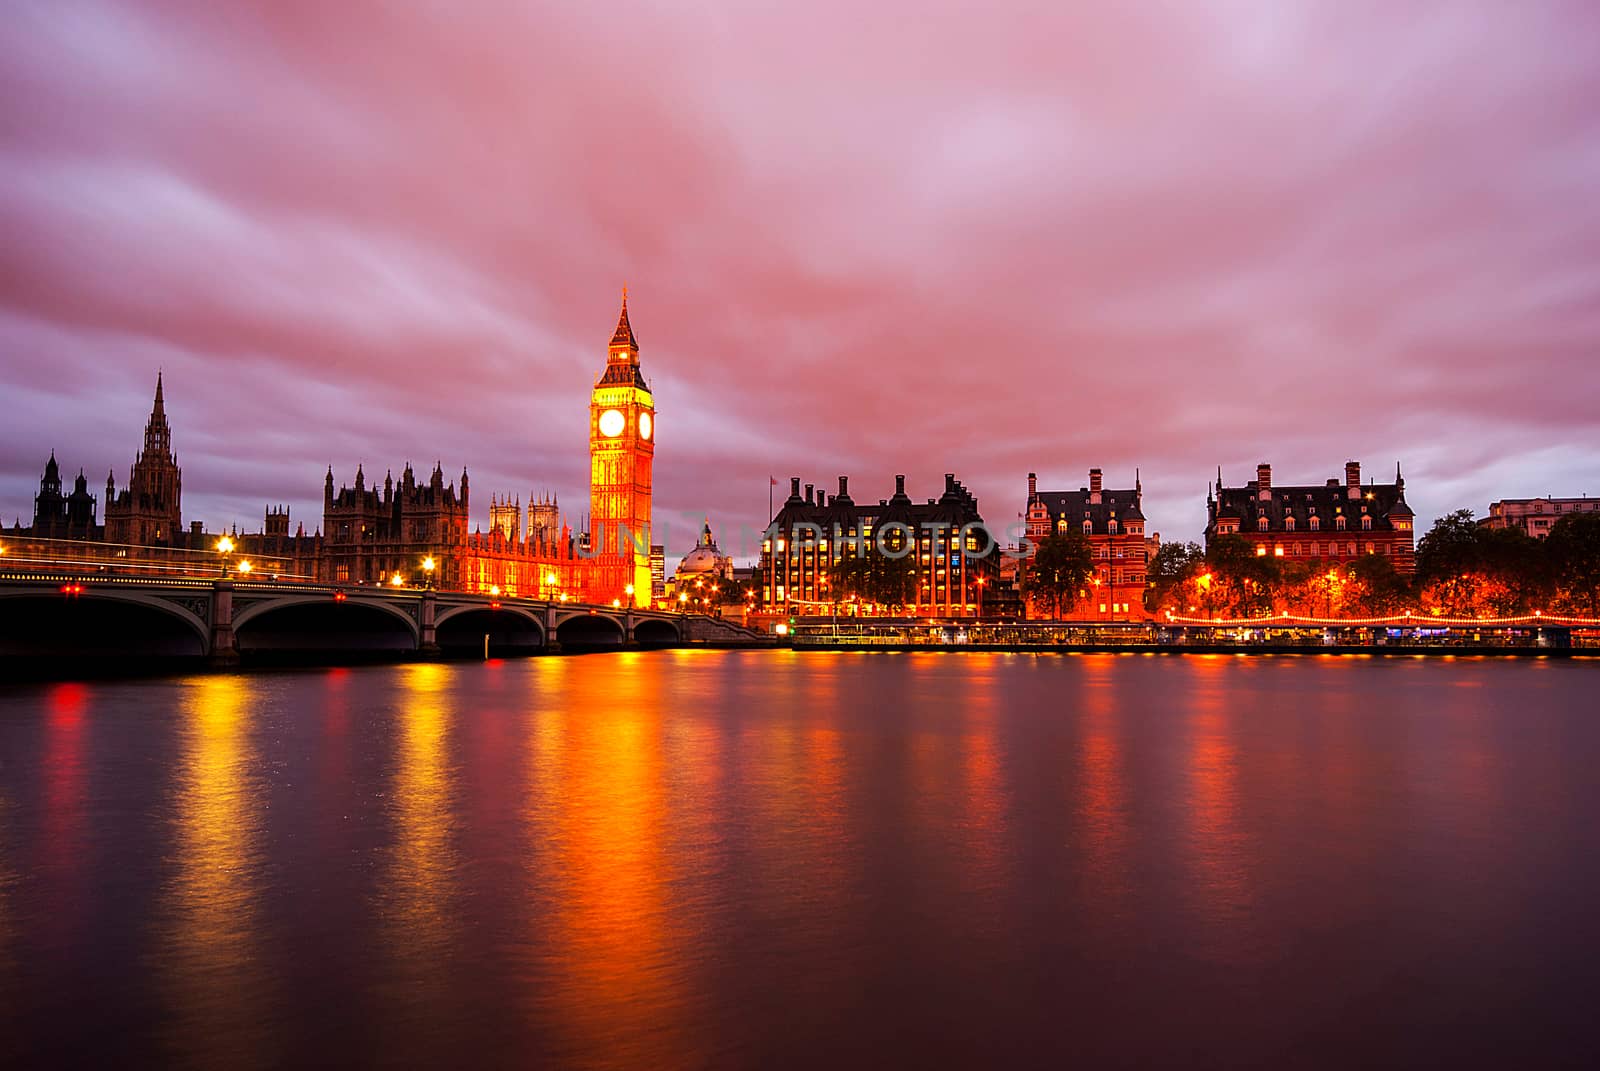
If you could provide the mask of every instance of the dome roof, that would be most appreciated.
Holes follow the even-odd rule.
[[[721,556],[714,546],[709,547],[702,545],[694,548],[681,561],[676,571],[677,576],[704,574],[712,572],[717,569]]]

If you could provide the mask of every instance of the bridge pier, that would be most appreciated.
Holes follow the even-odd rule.
[[[544,652],[550,654],[561,653],[561,647],[557,634],[556,609],[555,603],[547,603],[544,620]]]
[[[437,609],[437,600],[435,592],[430,588],[423,593],[420,609],[419,620],[420,631],[419,640],[419,652],[428,655],[438,654],[441,650],[437,642],[437,629],[436,625]]]
[[[211,594],[210,610],[209,660],[212,665],[225,667],[237,664],[239,659],[232,619],[233,583],[225,578],[214,582]]]

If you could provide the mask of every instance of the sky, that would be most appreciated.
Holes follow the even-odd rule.
[[[603,366],[623,284],[659,410],[654,506],[672,558],[690,548],[701,515],[725,533],[765,524],[769,476],[834,487],[848,473],[856,500],[885,498],[902,472],[914,497],[934,496],[954,471],[997,527],[1016,520],[1033,470],[1047,489],[1082,487],[1096,465],[1114,488],[1142,477],[1148,526],[1167,539],[1200,539],[1210,478],[1241,485],[1266,460],[1277,484],[1324,482],[1353,458],[1384,479],[1401,460],[1419,522],[1501,498],[1600,493],[1600,16],[1590,1],[967,3],[105,3],[20,0],[0,37],[0,517],[27,520],[49,451],[102,495],[108,468],[125,484],[160,369],[184,481],[183,517],[256,531],[269,502],[314,529],[327,465],[341,484],[405,465],[471,472],[473,524],[486,526],[490,492],[554,491],[575,522],[587,504],[587,394]]]

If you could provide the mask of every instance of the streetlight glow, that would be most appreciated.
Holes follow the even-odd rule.
[[[246,574],[250,573],[253,567],[251,562],[248,560],[241,560],[236,567],[238,572],[242,574]]]

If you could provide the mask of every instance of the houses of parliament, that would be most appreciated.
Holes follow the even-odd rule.
[[[643,374],[624,290],[620,315],[608,346],[606,363],[591,390],[589,407],[590,495],[587,531],[577,532],[564,520],[555,496],[490,497],[488,530],[471,528],[469,474],[464,467],[458,480],[447,480],[441,465],[421,477],[407,463],[397,477],[389,470],[379,483],[357,465],[352,485],[337,486],[331,466],[324,475],[322,523],[308,535],[300,522],[291,534],[288,508],[268,507],[259,533],[207,532],[199,520],[184,526],[181,511],[181,473],[165,408],[164,385],[159,373],[142,446],[120,491],[111,473],[105,487],[103,524],[96,522],[97,501],[81,468],[71,491],[64,493],[59,463],[53,452],[44,468],[29,528],[18,521],[5,533],[8,557],[20,564],[33,554],[104,562],[195,562],[197,570],[217,570],[219,540],[227,534],[234,562],[249,562],[254,573],[330,583],[412,585],[427,581],[443,589],[647,606],[653,593],[651,497],[656,424],[653,395]],[[424,561],[434,570],[424,578]]]

